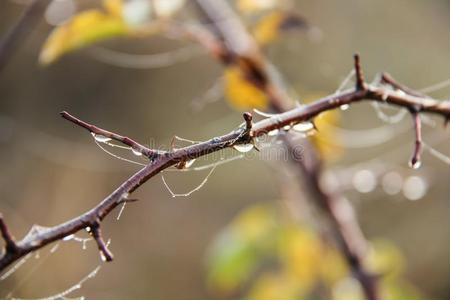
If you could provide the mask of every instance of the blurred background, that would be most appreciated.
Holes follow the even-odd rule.
[[[193,140],[204,140],[231,130],[241,123],[241,113],[232,109],[223,97],[211,100],[211,87],[217,86],[223,71],[222,66],[194,45],[156,35],[149,38],[118,38],[76,51],[47,66],[39,66],[38,59],[42,46],[50,32],[53,14],[48,11],[0,74],[0,208],[16,237],[23,237],[33,224],[51,226],[77,216],[96,204],[140,167],[109,156],[98,148],[89,134],[60,118],[58,112],[66,110],[84,120],[155,146],[167,149],[174,135]],[[58,250],[52,253],[50,246],[33,255],[13,274],[0,282],[0,297],[39,298],[58,293],[77,283],[100,264],[101,268],[96,277],[85,282],[80,290],[69,296],[84,296],[88,299],[169,299],[194,300],[219,298],[207,289],[207,253],[211,243],[243,208],[260,203],[276,203],[292,194],[289,183],[289,172],[278,172],[273,169],[279,162],[253,154],[249,158],[218,166],[202,188],[188,197],[173,198],[158,175],[135,192],[139,202],[128,205],[117,222],[115,211],[105,221],[103,231],[115,256],[114,263],[102,264],[94,242],[60,241]],[[328,176],[339,183],[357,211],[361,226],[368,239],[386,238],[396,245],[405,258],[405,278],[425,295],[423,299],[450,299],[450,195],[448,159],[435,157],[425,150],[421,169],[408,168],[414,136],[408,114],[399,122],[388,124],[378,117],[381,113],[368,103],[361,103],[341,112],[333,133],[335,152],[341,153],[327,163]],[[367,79],[372,80],[378,71],[388,71],[401,82],[419,89],[447,79],[450,75],[450,1],[388,0],[366,1],[299,0],[294,2],[295,10],[316,27],[312,35],[299,31],[282,37],[264,48],[267,56],[278,68],[297,94],[312,100],[335,91],[351,69],[353,52],[360,52]],[[182,49],[189,49],[177,61],[166,66],[128,67],[109,64],[102,48],[143,56]],[[424,127],[424,141],[441,153],[450,153],[449,135],[439,119],[427,118]],[[184,193],[196,187],[210,171],[196,172],[167,172],[165,178],[175,193]],[[24,7],[23,1],[3,0],[0,5],[0,35],[15,23]],[[98,1],[76,0],[75,11],[102,6]],[[449,87],[431,93],[436,98],[448,99],[450,91]],[[193,8],[181,12],[184,18],[194,17]],[[238,152],[229,149],[222,157],[234,157]],[[396,115],[398,111],[386,109],[385,114]],[[212,163],[212,158],[196,163]],[[55,10],[63,15],[68,12]]]

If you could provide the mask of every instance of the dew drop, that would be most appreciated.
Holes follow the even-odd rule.
[[[401,175],[396,172],[390,172],[388,173],[387,173],[383,176],[381,184],[383,189],[387,194],[392,195],[398,194],[402,189],[403,181],[403,179]]]
[[[101,143],[105,143],[111,141],[112,139],[103,135],[99,135],[99,134],[92,133],[93,136],[96,141]]]
[[[348,104],[343,104],[345,105],[341,105],[340,108],[342,111],[345,111],[349,109],[350,107],[350,105]]]
[[[422,161],[418,160],[417,161],[413,163],[412,160],[410,160],[408,165],[413,169],[418,169],[420,168],[422,163],[420,162]]]
[[[73,239],[74,237],[74,235],[72,234],[67,236],[62,239],[64,241],[69,241]]]
[[[291,127],[290,125],[285,125],[283,128],[283,130],[288,131],[292,128]]]
[[[103,262],[106,262],[107,261],[106,257],[103,253],[103,252],[100,251],[99,254],[100,252],[100,257]]]
[[[279,134],[279,130],[277,129],[273,129],[275,130],[272,130],[268,132],[268,136],[275,136]]]
[[[189,160],[185,163],[185,167],[187,168],[191,167],[194,163],[196,159],[191,159],[193,160]]]
[[[91,232],[91,227],[88,226],[84,229],[89,233]]]
[[[359,171],[354,174],[352,181],[354,188],[361,193],[368,193],[374,190],[377,184],[376,178],[372,171],[363,169]]]
[[[406,198],[413,201],[418,200],[424,197],[427,192],[428,186],[428,185],[424,179],[420,177],[416,176],[409,176],[405,181],[403,187],[403,193]]]
[[[142,156],[142,153],[140,151],[133,148],[131,149],[133,154],[137,156]]]
[[[292,127],[295,131],[303,133],[310,131],[314,129],[314,124],[311,122],[304,122],[296,124]]]
[[[245,153],[251,151],[254,147],[254,145],[252,144],[241,144],[237,145],[234,145],[233,148],[238,151],[242,153]]]

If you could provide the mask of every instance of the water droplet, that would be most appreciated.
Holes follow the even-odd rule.
[[[279,130],[278,129],[274,129],[274,130],[268,132],[268,136],[275,136],[279,134]]]
[[[103,262],[106,262],[107,261],[106,257],[103,253],[103,252],[100,251],[99,254],[100,252],[100,257]]]
[[[67,236],[62,239],[64,241],[69,241],[73,239],[74,237],[74,235],[72,234]]]
[[[93,133],[92,134],[93,136],[96,141],[101,143],[105,143],[111,141],[112,139],[108,137],[101,135]]]
[[[285,125],[283,128],[283,130],[288,131],[292,128],[291,127],[290,125]]]
[[[142,156],[142,153],[138,150],[133,148],[131,149],[133,154],[137,156]]]
[[[310,131],[314,129],[314,124],[311,122],[301,122],[296,124],[292,127],[294,131],[301,132],[299,133],[304,133]]]
[[[233,148],[238,151],[242,153],[245,153],[251,151],[254,147],[254,145],[252,144],[241,144],[237,145],[234,145]]]
[[[89,233],[91,232],[91,227],[88,226],[84,229]]]
[[[390,172],[388,173],[387,173],[383,176],[381,184],[383,189],[387,194],[392,195],[398,194],[402,189],[403,181],[403,179],[401,175],[396,172]]]
[[[409,176],[405,181],[403,187],[403,193],[406,198],[413,201],[418,200],[424,197],[427,192],[428,186],[428,185],[424,179],[420,177],[416,176]]]
[[[418,169],[420,168],[422,163],[420,162],[422,161],[418,160],[413,163],[413,162],[411,159],[409,162],[409,167],[411,167],[413,169]]]
[[[73,287],[74,290],[79,289],[81,289],[81,284],[78,284],[74,286]]]
[[[342,111],[345,111],[349,109],[350,107],[350,105],[348,104],[343,104],[345,105],[341,105],[340,108]]]
[[[187,168],[191,167],[194,163],[196,159],[191,159],[193,160],[189,160],[185,163],[185,167]]]
[[[352,181],[354,188],[361,193],[368,193],[374,190],[377,184],[376,178],[372,171],[368,170],[360,170],[354,174]]]

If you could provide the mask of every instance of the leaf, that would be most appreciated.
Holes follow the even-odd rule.
[[[384,278],[393,277],[395,278],[401,275],[404,270],[405,260],[401,252],[393,243],[386,240],[376,240],[370,243],[372,247],[367,258],[367,264],[372,273],[377,274],[381,274]]]
[[[262,17],[253,29],[252,34],[255,39],[259,44],[263,46],[271,43],[275,41],[280,35],[280,33],[290,31],[296,29],[303,29],[307,27],[306,21],[301,17],[295,14],[282,11],[276,11],[268,14]]]
[[[291,276],[285,273],[269,273],[261,276],[251,288],[248,295],[245,299],[248,300],[299,300],[304,299],[304,293],[300,287],[298,279]]]
[[[311,231],[305,228],[296,226],[291,226],[284,230],[281,236],[279,247],[279,256],[283,265],[283,268],[297,280],[305,290],[310,289],[320,277],[321,261],[321,244],[316,235]]]
[[[268,105],[268,101],[267,97],[264,92],[254,85],[247,80],[245,76],[237,66],[230,66],[225,69],[224,76],[224,81],[225,96],[228,101],[235,109],[243,111],[256,108],[257,109],[264,110]]]
[[[215,239],[209,252],[208,261],[208,279],[209,287],[216,293],[223,295],[229,295],[235,291],[248,280],[263,260],[267,257],[274,242],[271,237],[276,229],[276,225],[274,213],[271,207],[264,205],[255,205],[241,212],[221,234]]]
[[[240,12],[247,14],[258,13],[262,11],[272,9],[276,7],[278,3],[276,2],[284,2],[280,0],[238,0],[237,3],[237,7]]]
[[[128,34],[128,29],[126,25],[121,19],[116,16],[105,13],[98,10],[87,10],[75,16],[67,23],[57,28],[50,34],[43,47],[40,54],[39,61],[45,65],[52,63],[61,56],[67,53],[98,41],[117,36],[122,36]]]

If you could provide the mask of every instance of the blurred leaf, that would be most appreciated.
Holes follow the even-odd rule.
[[[271,43],[277,39],[282,32],[289,31],[295,29],[300,29],[305,28],[307,24],[304,19],[299,16],[298,15],[282,11],[274,11],[262,17],[253,29],[252,34],[258,43],[263,46]]]
[[[389,300],[420,300],[423,298],[418,291],[414,287],[407,283],[399,280],[394,281],[382,282],[383,293],[384,299]]]
[[[121,36],[127,34],[128,30],[124,22],[116,16],[107,14],[97,10],[87,10],[75,16],[67,23],[55,29],[47,39],[41,51],[39,61],[44,64],[49,64],[53,62],[61,56],[66,53],[101,40],[117,36]]]
[[[376,240],[371,243],[372,248],[367,258],[367,264],[372,273],[381,275],[385,278],[390,277],[396,277],[400,276],[404,269],[405,260],[399,249],[392,243],[386,240]]]
[[[103,5],[108,13],[113,16],[120,18],[122,17],[123,3],[123,1],[121,0],[103,0]]]
[[[272,207],[264,205],[255,205],[241,212],[223,232],[218,237],[213,243],[212,247],[209,252],[208,265],[208,280],[211,289],[217,293],[227,295],[233,292],[247,280],[256,269],[261,261],[265,257],[274,241],[270,238],[276,228],[274,212]]]
[[[348,267],[346,262],[340,253],[335,248],[325,245],[323,245],[322,249],[320,270],[323,281],[330,286],[334,284],[339,280],[347,276],[349,273]]]
[[[237,66],[230,66],[225,69],[224,79],[225,81],[224,85],[225,87],[225,95],[230,104],[237,110],[245,111],[254,108],[264,110],[268,105],[268,100],[265,93],[248,81],[245,76]]]
[[[249,292],[249,293],[245,299],[248,300],[300,300],[304,298],[303,292],[300,287],[298,279],[291,276],[285,273],[271,273],[269,274],[265,274],[260,277],[252,287]]]
[[[304,289],[310,289],[320,276],[321,262],[321,247],[320,242],[313,232],[305,228],[294,226],[290,226],[284,230],[280,238],[279,251],[279,256],[285,270],[295,278]]]
[[[285,1],[277,0],[237,0],[237,7],[240,12],[248,14],[257,13],[262,12],[260,11],[272,9],[276,7],[278,3],[276,2],[283,2]]]

